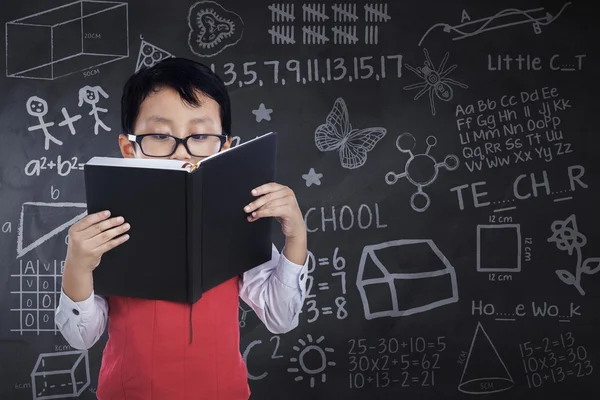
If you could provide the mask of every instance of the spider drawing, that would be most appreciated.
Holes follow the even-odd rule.
[[[427,49],[424,49],[426,59],[423,67],[413,67],[405,63],[406,68],[413,72],[425,82],[409,85],[404,87],[405,90],[422,89],[413,99],[418,100],[421,96],[427,92],[429,96],[432,115],[436,115],[435,106],[435,94],[440,100],[448,102],[454,97],[454,91],[450,85],[455,85],[467,89],[467,85],[446,76],[458,66],[455,64],[444,70],[449,55],[448,51],[445,55],[438,68],[434,67]]]

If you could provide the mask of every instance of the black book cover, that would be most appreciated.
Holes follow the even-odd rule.
[[[84,169],[88,214],[108,209],[112,216],[123,216],[131,225],[129,240],[104,254],[99,265],[93,272],[95,293],[104,296],[123,296],[192,303],[196,302],[204,292],[231,278],[271,259],[272,234],[270,217],[249,223],[243,207],[256,198],[250,194],[253,188],[275,180],[276,164],[277,134],[270,133],[203,160],[193,172],[136,167],[86,165]]]

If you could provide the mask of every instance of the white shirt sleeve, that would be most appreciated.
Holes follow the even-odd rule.
[[[295,328],[298,324],[298,317],[306,295],[306,287],[308,256],[304,265],[295,264],[288,260],[283,253],[279,253],[273,244],[271,260],[244,273],[239,284],[240,297],[252,308],[260,319],[272,333],[285,333]],[[62,335],[72,348],[82,350],[91,348],[100,338],[104,332],[107,325],[108,315],[108,303],[104,297],[92,293],[89,298],[79,302],[74,302],[61,290],[59,303],[55,311],[55,322]]]
[[[55,322],[62,335],[72,348],[83,350],[91,348],[100,338],[104,332],[107,323],[108,305],[106,299],[92,292],[89,298],[79,302],[75,302],[68,297],[61,288],[61,293],[58,306],[55,311]]]
[[[277,249],[273,244],[271,260],[244,273],[239,283],[241,299],[250,306],[271,333],[286,333],[298,326],[298,317],[305,299],[308,262],[308,257],[303,266],[293,263],[286,258],[283,252],[279,253]]]

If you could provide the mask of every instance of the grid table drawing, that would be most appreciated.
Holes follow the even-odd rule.
[[[58,303],[62,282],[62,268],[65,262],[56,260],[45,262],[39,260],[32,260],[26,261],[22,259],[19,262],[19,274],[10,276],[19,280],[19,290],[10,292],[14,294],[18,294],[20,307],[11,311],[19,313],[19,328],[14,328],[10,331],[22,333],[33,332],[39,334],[43,332],[59,333],[54,320],[54,311]]]
[[[64,257],[67,247],[66,243],[69,227],[87,214],[85,203],[62,202],[25,202],[22,206],[19,221],[17,243],[18,274],[11,274],[10,286],[12,295],[18,295],[19,307],[10,310],[19,316],[19,321],[11,331],[20,333],[31,332],[39,334],[43,332],[51,332],[58,333],[54,318],[54,310],[58,304],[62,283],[62,273],[64,265]]]

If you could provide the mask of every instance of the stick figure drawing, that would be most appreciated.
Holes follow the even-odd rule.
[[[39,124],[28,128],[29,132],[37,130],[41,130],[44,132],[45,140],[45,150],[48,150],[51,141],[59,146],[64,143],[49,133],[48,128],[55,124],[52,122],[46,122],[44,119],[48,112],[48,105],[45,100],[37,96],[31,96],[26,103],[26,109],[29,115],[38,118]]]
[[[97,107],[96,105],[100,100],[100,96],[107,98],[109,97],[107,93],[99,86],[90,87],[86,85],[79,90],[79,101],[78,106],[81,107],[84,102],[91,106],[92,108],[88,115],[92,116],[93,115],[95,119],[95,123],[94,132],[97,136],[98,132],[98,128],[101,127],[108,132],[112,130],[102,122],[97,114],[100,112],[106,113],[108,110],[104,108]]]

